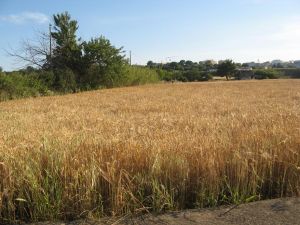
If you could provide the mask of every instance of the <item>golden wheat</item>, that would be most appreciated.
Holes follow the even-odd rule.
[[[60,96],[0,102],[0,221],[59,219],[64,219],[89,216],[120,215],[130,212],[173,210],[185,208],[203,207],[291,195],[299,195],[300,188],[300,80],[278,80],[274,81],[256,81],[162,84],[136,87],[112,89]]]

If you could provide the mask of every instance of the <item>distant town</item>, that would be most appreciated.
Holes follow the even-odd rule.
[[[300,60],[290,61],[285,61],[278,59],[270,61],[262,62],[259,61],[255,62],[237,63],[235,64],[239,67],[250,68],[257,69],[261,69],[280,68],[300,68]],[[208,64],[215,65],[223,63],[226,60],[221,60],[217,61],[213,60],[206,60],[204,61],[200,61],[199,64],[207,65]]]
[[[250,67],[255,68],[260,68],[264,69],[273,68],[300,68],[300,60],[291,61],[273,60],[274,61],[260,62],[250,62],[242,64],[242,66]]]

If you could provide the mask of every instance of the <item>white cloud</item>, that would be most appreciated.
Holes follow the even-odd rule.
[[[49,22],[49,20],[48,16],[42,13],[36,12],[22,12],[24,13],[17,14],[13,14],[5,16],[0,16],[0,20],[16,24],[32,23],[36,23],[41,24]]]

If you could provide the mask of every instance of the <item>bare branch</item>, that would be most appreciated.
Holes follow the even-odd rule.
[[[50,54],[50,39],[49,34],[48,34],[44,32],[37,32],[37,38],[34,40],[23,40],[21,44],[21,48],[19,49],[15,49],[5,50],[8,55],[14,58],[20,63],[25,63],[25,66],[35,66],[40,68],[42,67],[48,62]]]

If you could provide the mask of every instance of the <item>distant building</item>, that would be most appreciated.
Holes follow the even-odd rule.
[[[295,62],[293,63],[296,68],[300,68],[300,60],[295,60],[297,61],[293,61]]]
[[[263,62],[265,63],[261,63],[261,67],[259,68],[267,69],[272,67],[272,64],[269,62]]]
[[[285,63],[281,60],[273,60],[271,63],[273,65],[282,64]]]
[[[216,73],[217,71],[217,69],[209,69],[208,72],[211,73]]]
[[[249,80],[254,78],[254,73],[252,68],[250,67],[242,67],[237,69],[236,70],[236,79],[241,80]]]
[[[252,67],[242,67],[240,68],[235,69],[238,71],[253,71]]]
[[[253,62],[247,62],[249,63],[245,63],[248,67],[255,68],[259,66],[261,64]]]

